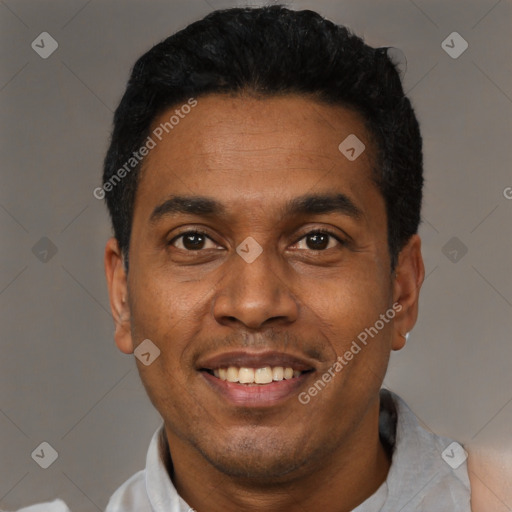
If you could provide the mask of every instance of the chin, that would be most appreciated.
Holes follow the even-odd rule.
[[[308,461],[311,457],[305,452],[303,443],[297,443],[297,446],[291,446],[290,439],[271,438],[260,433],[257,437],[247,436],[229,440],[225,443],[220,443],[203,447],[196,446],[204,458],[221,473],[234,478],[249,479],[253,482],[259,482],[263,485],[274,484],[283,479],[292,472],[296,471]]]

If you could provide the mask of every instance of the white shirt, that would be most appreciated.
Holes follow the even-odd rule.
[[[401,398],[386,390],[381,390],[380,432],[381,440],[393,449],[391,466],[386,480],[375,493],[352,512],[470,512],[470,486],[466,463],[462,447],[458,444],[450,446],[454,441],[428,432],[419,425],[417,419]],[[189,512],[193,510],[178,494],[169,476],[160,454],[163,448],[163,424],[153,435],[148,450],[145,469],[137,472],[112,495],[105,512]],[[70,512],[62,501],[23,509],[17,512]],[[460,463],[454,470],[444,459],[454,466]],[[445,451],[445,459],[441,456]]]
[[[381,390],[380,434],[384,441],[393,446],[392,463],[386,480],[376,492],[351,512],[471,512],[470,497],[471,493],[466,460],[454,469],[443,459],[442,454],[455,466],[465,457],[462,445],[451,446],[452,440],[427,431],[420,426],[415,416],[402,399],[396,395],[386,390]],[[393,409],[395,405],[396,419]]]

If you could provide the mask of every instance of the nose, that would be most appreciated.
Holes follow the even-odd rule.
[[[298,315],[298,305],[288,284],[284,272],[280,271],[279,265],[271,259],[276,259],[271,250],[265,250],[250,264],[236,253],[232,255],[224,277],[221,281],[220,287],[214,298],[213,314],[217,322],[223,325],[234,325],[239,324],[248,329],[256,330],[270,326],[285,325],[295,322]]]

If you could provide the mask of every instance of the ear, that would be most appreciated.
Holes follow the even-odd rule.
[[[124,353],[129,354],[133,353],[134,348],[131,335],[130,320],[130,312],[128,300],[128,295],[127,276],[125,271],[123,257],[116,238],[110,238],[106,244],[104,262],[107,282],[110,300],[110,305],[115,325],[115,332],[114,336],[117,347]]]
[[[415,233],[399,253],[398,262],[395,269],[395,275],[393,287],[393,303],[400,303],[401,309],[395,314],[392,344],[392,350],[400,350],[405,344],[406,340],[405,336],[411,331],[416,322],[418,314],[418,308],[419,294],[424,278],[425,272],[423,260],[421,252],[421,238]]]

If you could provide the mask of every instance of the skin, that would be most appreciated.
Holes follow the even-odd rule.
[[[129,254],[130,267],[127,275],[116,239],[110,239],[106,246],[105,265],[118,349],[129,355],[147,337],[162,351],[149,367],[137,362],[140,375],[151,401],[163,417],[174,468],[172,479],[180,495],[198,512],[325,510],[335,512],[349,511],[373,494],[385,479],[391,462],[378,438],[379,393],[391,350],[401,349],[417,318],[419,292],[424,276],[420,237],[414,235],[400,253],[395,275],[390,268],[385,203],[371,177],[374,150],[360,115],[344,108],[328,106],[305,97],[290,95],[277,98],[232,97],[212,95],[198,98],[198,104],[148,155],[136,197]],[[277,407],[250,408],[233,405],[215,392],[196,368],[198,359],[235,349],[267,348],[305,356],[315,367],[302,392],[325,373],[365,328],[370,327],[397,301],[403,308],[307,405],[300,404],[296,393]],[[329,194],[344,193],[362,213],[358,219],[344,212],[285,214],[286,201],[307,194]],[[220,216],[183,214],[166,215],[151,223],[150,217],[155,208],[173,195],[206,196],[221,202],[225,209]],[[337,147],[352,132],[367,146],[355,161],[349,161]],[[264,250],[250,265],[236,253],[236,247],[250,235]],[[177,236],[195,228],[205,231],[207,236],[201,250],[189,251]],[[308,232],[327,228],[345,244],[329,236],[324,246]],[[154,126],[169,118],[172,108],[154,122]]]

